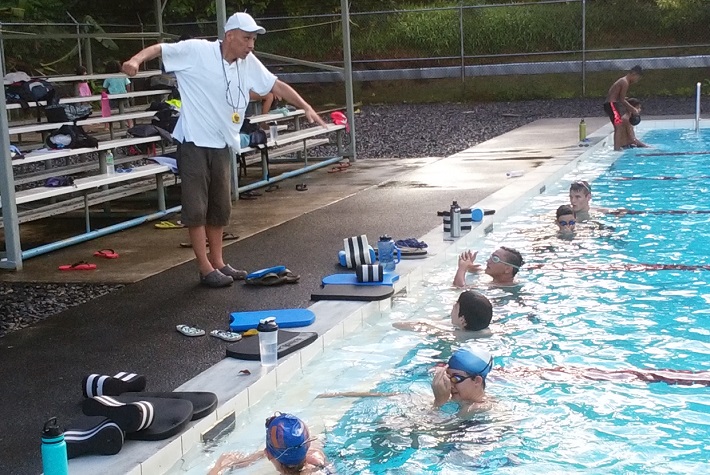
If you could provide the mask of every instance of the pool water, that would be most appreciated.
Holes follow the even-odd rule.
[[[263,447],[263,420],[276,410],[295,413],[309,424],[312,433],[318,433],[338,474],[586,473],[709,473],[710,465],[710,388],[701,385],[681,386],[633,381],[595,381],[562,374],[553,380],[535,372],[543,368],[654,369],[710,370],[710,270],[638,270],[630,264],[709,265],[710,214],[685,212],[710,210],[710,166],[710,148],[710,129],[698,133],[676,130],[646,132],[642,139],[655,148],[630,150],[620,155],[603,150],[542,195],[522,206],[518,213],[480,241],[471,243],[481,264],[500,244],[520,250],[526,261],[519,275],[520,288],[512,290],[486,287],[485,278],[469,280],[494,303],[493,335],[475,341],[491,349],[496,364],[488,379],[487,393],[494,402],[491,410],[465,422],[455,417],[456,407],[450,404],[440,411],[432,410],[431,368],[467,342],[449,332],[423,333],[393,329],[393,321],[428,321],[446,329],[450,310],[459,293],[450,287],[455,265],[451,263],[430,273],[407,294],[396,297],[389,315],[368,321],[362,332],[330,346],[306,371],[237,418],[237,429],[218,443],[200,448],[182,461],[173,473],[203,473],[224,450],[247,452]],[[650,211],[659,213],[615,215],[598,212],[568,241],[555,235],[554,210],[566,202],[569,182],[579,179],[591,180],[594,206]],[[315,397],[326,392],[370,390],[400,393],[389,398],[323,399]],[[267,461],[244,472],[274,473]],[[512,370],[530,370],[524,376]]]

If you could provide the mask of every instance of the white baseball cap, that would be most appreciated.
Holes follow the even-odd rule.
[[[225,32],[235,29],[238,29],[246,32],[253,33],[263,34],[267,31],[263,27],[259,26],[255,21],[252,16],[244,12],[239,12],[232,15],[227,21],[225,25]]]

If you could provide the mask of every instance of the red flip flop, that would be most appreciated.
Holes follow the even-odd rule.
[[[94,270],[98,267],[94,264],[85,262],[86,261],[82,261],[69,265],[62,265],[57,268],[62,271],[85,270]]]
[[[96,251],[93,255],[96,257],[101,257],[109,259],[115,259],[119,257],[119,254],[117,253],[112,249],[102,249],[98,251]]]

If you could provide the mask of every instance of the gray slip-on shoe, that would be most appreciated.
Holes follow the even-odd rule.
[[[245,280],[248,273],[244,270],[238,270],[234,269],[231,265],[227,264],[222,268],[218,270],[225,275],[230,277],[234,280]]]
[[[200,275],[200,283],[205,286],[213,288],[217,288],[229,286],[233,284],[233,278],[229,276],[224,274],[218,270],[214,270],[205,276]]]

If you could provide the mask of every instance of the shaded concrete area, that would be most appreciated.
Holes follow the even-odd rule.
[[[129,370],[147,376],[149,390],[171,390],[223,359],[225,343],[210,337],[187,339],[175,331],[175,325],[188,322],[209,330],[227,327],[229,311],[308,307],[311,292],[319,286],[321,277],[338,271],[335,261],[344,237],[365,233],[374,241],[383,232],[399,238],[420,237],[442,223],[436,212],[447,208],[454,198],[467,207],[510,183],[505,171],[533,169],[548,157],[561,158],[577,156],[577,122],[542,120],[446,159],[377,160],[357,162],[349,171],[330,174],[325,170],[281,183],[281,190],[235,205],[234,225],[228,230],[243,237],[225,247],[225,256],[235,265],[251,270],[282,263],[301,276],[299,285],[251,288],[240,283],[225,289],[207,289],[199,287],[191,250],[177,248],[187,238],[184,230],[155,230],[151,224],[30,260],[22,273],[3,274],[2,279],[41,280],[50,274],[63,279],[135,283],[0,339],[0,359],[4,368],[0,386],[5,403],[0,408],[4,430],[0,433],[3,473],[17,474],[40,473],[39,432],[45,419],[57,415],[64,424],[80,414],[81,379],[93,372],[108,374]],[[95,249],[115,248],[122,256],[114,261],[98,261],[101,271],[66,273],[55,271],[58,264],[88,259]],[[308,184],[309,192],[296,192],[293,186],[301,181]]]

